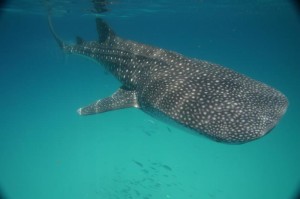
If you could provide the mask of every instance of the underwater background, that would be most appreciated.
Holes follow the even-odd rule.
[[[296,199],[300,186],[300,28],[300,14],[296,2],[286,0],[222,0],[155,0],[147,1],[129,0],[107,1],[107,11],[97,15],[106,20],[118,35],[125,38],[175,51],[190,57],[205,60],[225,66],[270,85],[284,93],[289,99],[288,111],[276,127],[267,136],[252,142],[240,145],[230,145],[215,142],[205,137],[188,133],[183,130],[157,120],[137,109],[126,109],[85,117],[79,116],[75,110],[96,100],[111,95],[121,84],[98,64],[82,57],[73,55],[65,55],[57,45],[49,30],[47,22],[47,10],[50,6],[55,30],[66,42],[75,42],[76,35],[82,36],[86,40],[97,40],[93,2],[76,0],[64,1],[46,1],[14,0],[1,3],[0,12],[0,169],[0,199],[58,199],[62,198],[83,199],[258,199]]]

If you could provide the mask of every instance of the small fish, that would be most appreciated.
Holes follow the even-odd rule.
[[[135,160],[132,160],[135,164],[142,168],[144,167],[143,164]]]
[[[172,168],[167,165],[161,165],[163,168],[169,171],[172,171]]]

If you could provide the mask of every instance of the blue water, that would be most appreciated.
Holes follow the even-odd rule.
[[[96,63],[78,56],[63,54],[56,44],[49,31],[47,24],[47,13],[42,1],[9,1],[1,7],[0,18],[0,92],[1,96],[0,133],[0,199],[59,199],[63,198],[82,199],[286,199],[295,198],[300,186],[300,128],[299,124],[300,112],[300,13],[291,1],[276,0],[264,1],[238,1],[234,0],[220,1],[198,1],[194,0],[178,1],[171,0],[151,1],[113,1],[108,12],[102,15],[118,35],[122,37],[176,51],[190,57],[206,60],[226,66],[275,87],[287,96],[290,104],[287,112],[275,129],[268,135],[256,141],[241,145],[230,145],[214,142],[202,136],[193,135],[157,120],[136,109],[126,109],[82,118],[76,114],[76,109],[113,93],[121,85],[112,76],[108,74]],[[95,15],[88,11],[92,5],[78,1],[54,1],[53,22],[59,35],[69,42],[73,42],[77,34],[90,41],[97,38],[94,21]]]

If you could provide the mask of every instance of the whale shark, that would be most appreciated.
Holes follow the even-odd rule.
[[[112,95],[96,101],[85,107],[78,109],[79,115],[88,115],[126,108],[135,107],[156,118],[172,122],[219,142],[237,144],[245,143],[259,138],[265,135],[273,129],[287,110],[288,100],[286,96],[277,90],[261,82],[246,76],[226,67],[205,61],[187,57],[179,53],[121,38],[113,30],[102,18],[96,17],[96,25],[98,36],[96,41],[86,41],[80,37],[76,37],[76,43],[70,44],[63,41],[55,32],[50,17],[48,17],[49,27],[60,48],[66,53],[81,55],[96,61],[121,82],[122,86],[115,91]]]

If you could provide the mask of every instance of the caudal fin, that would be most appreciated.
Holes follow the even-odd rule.
[[[52,21],[50,15],[48,15],[48,22],[50,30],[53,36],[57,43],[58,43],[59,47],[63,49],[65,44],[64,43],[62,39],[58,36],[54,30],[52,23]]]

